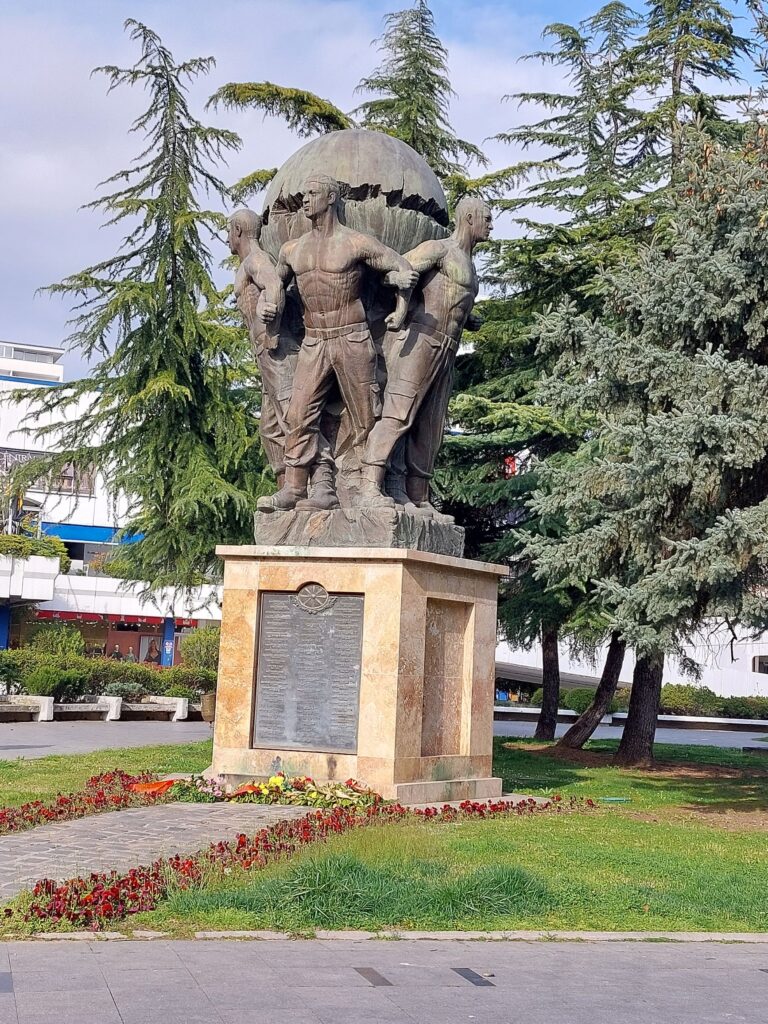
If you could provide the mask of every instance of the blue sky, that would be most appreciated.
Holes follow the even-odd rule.
[[[157,30],[179,59],[214,54],[218,68],[192,90],[193,108],[207,121],[236,130],[243,138],[243,149],[219,173],[230,182],[255,168],[278,165],[300,144],[281,123],[254,112],[201,113],[206,98],[223,82],[268,80],[309,89],[350,110],[359,100],[353,93],[357,83],[379,60],[371,41],[381,33],[383,14],[400,6],[396,0],[175,0],[0,0],[0,238],[0,339],[56,345],[66,336],[67,303],[35,294],[36,289],[112,254],[117,238],[101,228],[99,215],[78,208],[94,198],[96,183],[127,165],[139,149],[137,137],[127,134],[130,122],[142,108],[144,98],[138,90],[121,89],[107,97],[104,79],[89,74],[96,64],[130,65],[137,54],[121,27],[126,16],[137,18]],[[504,166],[517,156],[505,146],[482,140],[515,124],[521,118],[514,104],[501,104],[502,95],[526,89],[550,89],[558,85],[552,70],[517,58],[539,46],[542,27],[554,20],[576,21],[592,12],[599,4],[550,0],[541,3],[435,0],[432,5],[439,34],[449,49],[452,81],[458,95],[450,112],[457,134],[484,146],[494,166]],[[78,372],[80,360],[74,355],[66,358],[69,373]]]

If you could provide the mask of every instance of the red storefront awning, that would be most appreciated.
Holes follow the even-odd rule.
[[[101,614],[95,613],[50,610],[36,610],[36,618],[43,619],[66,621],[76,621],[94,623],[100,623],[105,620],[105,616]]]

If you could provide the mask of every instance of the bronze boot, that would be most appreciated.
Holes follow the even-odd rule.
[[[295,507],[300,510],[322,511],[338,509],[340,505],[333,483],[333,466],[328,460],[322,460],[315,464],[311,473],[311,488],[309,497],[302,499]]]
[[[394,499],[384,493],[383,488],[386,471],[386,466],[363,464],[359,489],[353,501],[354,506],[362,508],[377,507],[394,507],[395,503]]]
[[[308,470],[303,467],[287,466],[285,472],[285,477],[283,485],[275,494],[261,497],[257,501],[257,511],[269,513],[276,511],[290,510],[296,507],[297,503],[307,496]]]

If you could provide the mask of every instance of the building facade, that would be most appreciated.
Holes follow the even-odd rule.
[[[179,640],[184,631],[218,624],[220,620],[220,595],[217,586],[201,587],[186,600],[165,592],[148,599],[141,596],[142,585],[130,585],[102,574],[103,561],[114,551],[119,530],[126,522],[128,506],[124,497],[110,495],[100,474],[76,473],[73,467],[64,470],[58,479],[41,481],[27,490],[20,505],[6,510],[5,518],[15,520],[14,529],[31,535],[56,536],[62,540],[72,561],[69,573],[55,576],[51,598],[33,602],[11,595],[0,599],[0,647],[23,645],[33,630],[42,622],[54,620],[70,622],[82,631],[88,651],[94,654],[118,651],[124,657],[130,650],[137,661],[171,666],[179,659]],[[44,388],[64,382],[63,349],[0,342],[0,397],[20,387]],[[0,400],[0,476],[7,477],[14,466],[50,449],[51,441],[40,441],[24,430],[28,404],[13,404]],[[33,426],[46,426],[46,417],[38,417]]]

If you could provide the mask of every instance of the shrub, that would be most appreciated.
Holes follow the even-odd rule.
[[[191,687],[179,684],[175,684],[167,688],[163,695],[169,697],[186,698],[192,701],[197,700],[199,696],[199,691]]]
[[[731,718],[754,719],[768,719],[768,697],[754,696],[750,697],[728,697],[723,700],[723,716]]]
[[[32,636],[29,645],[32,649],[41,653],[62,656],[78,656],[84,654],[85,646],[84,638],[79,630],[62,622],[53,622],[37,627]]]
[[[586,688],[578,688],[564,691],[561,696],[560,703],[561,707],[572,710],[580,715],[592,704],[595,694],[595,690]]]
[[[112,681],[102,688],[101,693],[106,696],[119,697],[131,701],[138,701],[148,694],[142,683],[129,681]]]
[[[87,676],[83,672],[76,669],[61,669],[51,666],[41,666],[31,673],[24,682],[26,692],[32,695],[47,696],[52,696],[57,703],[65,703],[75,701],[85,694],[88,683]]]
[[[0,539],[0,555],[5,555],[20,559],[24,559],[32,556],[55,557],[59,558],[60,571],[65,574],[69,572],[71,561],[64,543],[58,537],[50,536],[35,538],[26,536],[22,534],[1,534]]]
[[[220,632],[220,628],[198,628],[193,632],[182,635],[180,642],[180,650],[185,667],[204,669],[217,673],[218,667]]]
[[[620,687],[616,690],[611,707],[611,711],[620,711],[624,712],[628,710],[631,693],[631,689],[628,687]]]
[[[688,684],[672,684],[668,683],[663,686],[661,693],[661,710],[662,714],[720,717],[723,711],[723,699],[706,687]]]
[[[16,694],[23,691],[22,674],[18,665],[8,651],[0,651],[0,693],[7,695]]]
[[[216,672],[206,668],[196,668],[180,665],[156,674],[160,677],[156,683],[163,688],[152,691],[158,695],[167,695],[170,688],[181,686],[194,691],[198,695],[202,693],[214,690],[216,686]]]
[[[537,688],[533,693],[530,698],[529,703],[532,706],[541,707],[543,699],[543,688]]]

